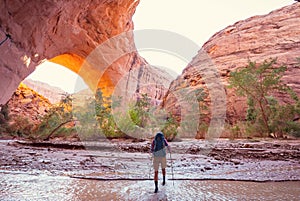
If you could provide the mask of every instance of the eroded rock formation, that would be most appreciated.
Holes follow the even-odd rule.
[[[40,122],[42,117],[49,111],[49,109],[52,105],[49,100],[39,94],[24,84],[22,82],[7,103],[10,117],[10,124],[20,123],[29,124],[27,125],[32,124],[34,125]]]
[[[278,64],[282,64],[287,65],[287,72],[283,78],[286,83],[300,95],[300,70],[298,62],[296,58],[300,57],[300,3],[295,3],[262,16],[255,16],[245,20],[240,21],[232,25],[227,27],[214,35],[205,43],[199,53],[186,68],[181,76],[171,84],[169,92],[165,99],[164,104],[166,108],[168,108],[177,114],[177,116],[184,115],[179,113],[180,100],[177,100],[173,95],[178,91],[183,91],[184,89],[191,90],[207,85],[207,79],[204,75],[213,68],[217,69],[218,73],[220,77],[226,92],[227,112],[227,121],[232,122],[245,118],[245,107],[246,109],[245,99],[236,96],[233,91],[227,88],[228,83],[228,79],[230,72],[240,67],[246,66],[249,60],[258,62],[258,63],[270,58],[277,58]],[[207,52],[208,57],[203,57],[204,52]],[[216,87],[215,89],[220,90]]]
[[[94,91],[98,86],[104,90],[107,88],[113,88],[120,78],[130,70],[146,64],[146,61],[138,55],[136,51],[131,30],[133,29],[132,16],[140,0],[97,0],[93,1],[83,0],[68,1],[64,0],[59,0],[55,1],[49,0],[44,1],[26,0],[2,0],[0,4],[0,41],[4,40],[7,36],[11,37],[0,46],[0,104],[5,103],[11,96],[20,82],[32,72],[41,61],[48,60],[61,64],[72,70],[80,75],[90,87]],[[128,32],[115,43],[106,43],[105,49],[96,50],[97,64],[93,63],[90,54],[101,44],[105,41],[110,41],[113,37]],[[111,89],[106,91],[111,94]],[[150,75],[156,77],[155,73]],[[165,80],[170,81],[167,76]]]

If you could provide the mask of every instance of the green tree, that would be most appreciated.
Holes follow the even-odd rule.
[[[172,115],[173,114],[169,114],[165,123],[163,127],[162,131],[167,139],[167,140],[171,141],[176,137],[178,133],[177,129],[179,125],[179,124]]]
[[[150,99],[147,94],[142,94],[142,97],[137,99],[136,103],[135,105],[130,107],[129,114],[134,124],[140,127],[145,128],[147,124],[151,123],[150,122],[150,120],[153,116],[153,112],[152,114],[151,109]]]
[[[229,88],[234,88],[239,95],[247,97],[248,101],[247,120],[262,126],[263,132],[269,133],[274,132],[274,127],[272,127],[272,122],[276,119],[280,119],[284,107],[279,105],[278,101],[272,96],[277,93],[287,93],[293,94],[292,90],[283,83],[281,79],[283,75],[286,70],[286,66],[280,66],[276,67],[276,59],[271,59],[269,60],[265,60],[262,64],[258,64],[250,61],[246,67],[239,69],[231,73],[229,82],[230,84]]]
[[[164,113],[161,109],[156,106],[151,104],[151,100],[147,94],[143,94],[133,103],[129,103],[129,108],[124,111],[124,109],[121,105],[122,101],[122,97],[118,97],[112,101],[111,97],[104,97],[100,89],[96,92],[94,101],[92,104],[95,108],[95,117],[98,123],[99,128],[106,137],[111,138],[120,137],[133,138],[126,133],[134,132],[137,126],[138,127],[149,129],[161,129],[164,131],[167,138],[172,139],[177,135],[177,129],[178,125],[175,120],[171,116],[165,117]],[[117,120],[115,122],[114,116]]]
[[[36,134],[44,140],[49,140],[53,135],[56,132],[63,126],[68,123],[75,121],[73,118],[72,109],[72,96],[69,94],[65,94],[62,98],[60,102],[56,105],[53,106],[46,115],[42,117],[42,120],[40,124],[36,130]]]
[[[102,95],[103,94],[100,88],[96,91],[95,98],[95,104],[96,118],[99,123],[100,128],[103,134],[107,137],[126,137],[126,135],[120,131],[120,130],[117,126],[114,120],[112,112],[112,107],[116,107],[120,106],[118,105],[120,101],[118,100],[114,101],[114,103],[111,99],[111,96],[107,97]]]
[[[132,120],[135,124],[136,125],[143,128],[151,128],[155,130],[160,129],[164,134],[166,138],[170,141],[174,139],[177,134],[177,129],[179,125],[171,113],[167,114],[162,110],[162,108],[155,105],[151,104],[151,100],[148,96],[147,94],[142,94],[141,98],[138,98],[135,105],[131,107],[129,113]]]

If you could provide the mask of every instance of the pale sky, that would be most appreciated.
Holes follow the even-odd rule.
[[[257,15],[263,15],[282,7],[294,3],[294,0],[237,0],[215,1],[193,0],[141,0],[133,17],[135,30],[152,29],[159,29],[173,32],[192,41],[200,47],[215,33],[236,22]],[[34,80],[38,80],[61,88],[69,93],[73,93],[77,82],[78,82],[79,76],[66,68],[58,65],[47,62],[36,68],[38,69],[28,77]],[[139,53],[151,64],[164,67],[171,69],[179,74],[187,64],[191,58],[182,58],[170,53],[157,50],[144,50]],[[198,51],[195,51],[194,57]]]

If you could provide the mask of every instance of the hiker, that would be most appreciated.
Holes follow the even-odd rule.
[[[169,152],[170,152],[170,148],[167,141],[164,136],[162,132],[158,132],[155,137],[151,145],[151,152],[153,155],[153,159],[154,175],[155,191],[153,192],[157,193],[158,189],[158,173],[159,165],[161,165],[163,178],[163,182],[162,185],[165,185],[166,169],[166,149],[165,147],[167,146]]]

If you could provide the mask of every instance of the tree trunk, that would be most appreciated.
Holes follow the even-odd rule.
[[[47,141],[49,141],[50,137],[61,127],[64,125],[73,121],[77,121],[75,120],[69,120],[65,122],[64,122],[59,125],[53,130],[52,131],[44,140]]]

